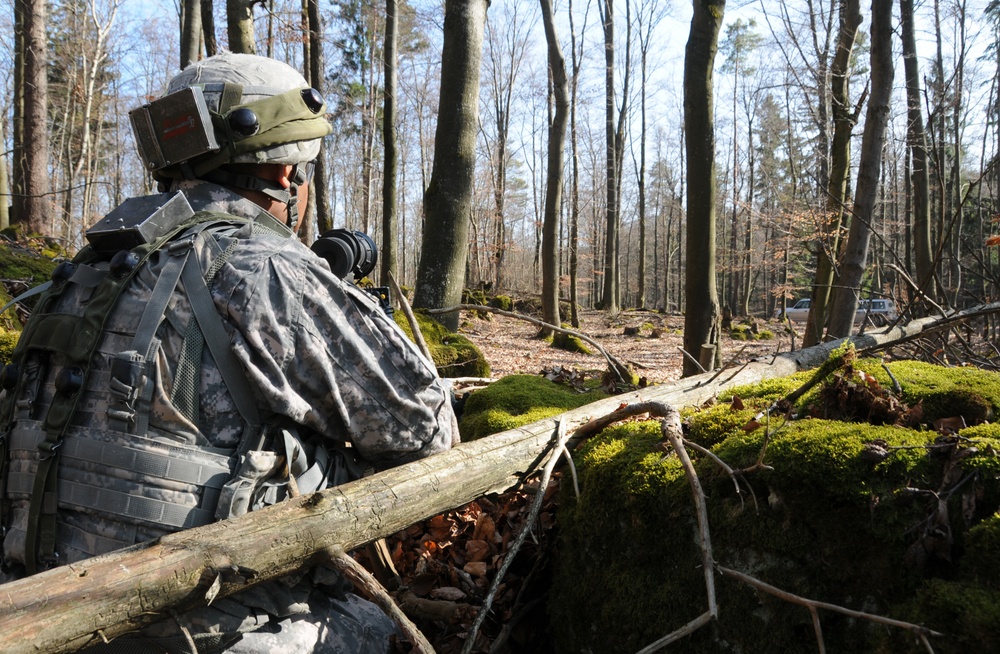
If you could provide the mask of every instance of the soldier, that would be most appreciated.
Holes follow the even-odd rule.
[[[165,97],[131,113],[141,155],[166,193],[128,201],[87,232],[90,243],[72,262],[61,264],[25,328],[13,359],[0,375],[4,391],[2,452],[3,582],[224,518],[360,476],[366,468],[381,469],[447,449],[459,437],[448,388],[371,295],[331,273],[330,265],[293,237],[305,212],[309,177],[323,137],[331,132],[323,100],[294,69],[264,57],[225,53],[191,65],[171,81]],[[387,652],[396,626],[331,570],[320,567],[258,586],[97,647],[93,651],[203,652]]]

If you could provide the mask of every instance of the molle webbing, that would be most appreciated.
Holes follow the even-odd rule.
[[[107,259],[88,246],[72,261],[75,268],[65,281],[54,284],[41,299],[34,314],[24,330],[12,358],[21,367],[37,357],[28,357],[29,350],[38,352],[43,363],[58,354],[63,364],[62,372],[71,371],[77,383],[68,390],[56,380],[57,389],[40,424],[45,436],[37,441],[38,463],[35,475],[8,475],[8,448],[14,444],[5,442],[0,476],[9,477],[10,491],[31,492],[25,539],[25,566],[29,573],[37,571],[38,556],[48,559],[55,555],[57,497],[80,506],[93,506],[182,528],[212,520],[208,508],[186,513],[187,508],[166,506],[114,494],[59,479],[56,473],[62,447],[66,445],[71,419],[86,388],[91,364],[107,321],[122,293],[153,252],[164,247],[190,248],[192,238],[184,245],[170,241],[197,224],[195,235],[214,241],[211,236],[200,234],[205,224],[234,223],[234,216],[201,212],[155,241],[132,249],[138,263],[124,274],[114,275],[91,264]],[[156,310],[144,312],[135,337],[152,339],[177,280],[189,269],[195,272],[185,274],[184,284],[198,286],[211,298],[194,258],[184,253],[163,285],[154,291]],[[256,409],[245,379],[234,371],[234,356],[227,346],[228,363],[219,362],[227,357],[210,346],[233,398],[239,398],[238,408],[249,423],[247,433],[259,428]],[[54,311],[58,298],[73,284],[91,291],[82,316],[61,314]],[[31,382],[22,373],[14,391],[9,393],[3,405],[4,431],[8,434],[13,423],[30,417],[14,403]],[[132,454],[110,448],[101,453],[92,451],[86,456],[111,457],[125,465],[156,466],[155,457],[142,456],[130,462],[121,458]],[[200,324],[202,331],[224,333],[221,319],[213,309],[215,325]],[[66,456],[79,456],[83,447],[75,443],[72,448],[67,447]],[[123,398],[129,399],[128,389],[117,389]],[[146,348],[132,355],[149,355],[149,343]],[[198,323],[208,322],[203,316],[198,316]],[[110,396],[116,395],[111,383]],[[208,341],[218,340],[217,334]]]

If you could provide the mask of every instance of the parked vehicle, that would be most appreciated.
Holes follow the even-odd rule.
[[[867,317],[871,324],[878,327],[884,326],[897,320],[898,314],[894,302],[888,299],[873,299],[869,300],[862,300],[859,305],[855,318],[855,324],[859,324]]]
[[[794,305],[786,308],[785,313],[788,320],[794,322],[805,322],[808,316],[811,300],[807,298],[798,300]],[[775,314],[775,318],[781,319],[780,307]]]
[[[861,300],[855,315],[854,324],[860,324],[867,318],[870,324],[879,327],[893,322],[899,317],[893,300],[881,299]],[[804,323],[808,318],[811,300],[807,298],[799,300],[790,307],[786,308],[785,314],[790,322]],[[780,318],[780,308],[775,312],[775,318]]]

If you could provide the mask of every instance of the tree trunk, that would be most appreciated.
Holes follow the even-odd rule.
[[[180,45],[180,68],[182,69],[199,60],[201,41],[203,29],[201,4],[200,0],[183,0],[181,16]]]
[[[9,205],[11,197],[9,186],[8,170],[5,156],[0,158],[0,230],[7,229],[10,225],[10,216]],[[4,130],[3,121],[0,121],[0,143],[6,143]]]
[[[880,179],[882,153],[888,121],[894,72],[891,48],[892,24],[892,0],[872,0],[871,51],[871,94],[866,115],[855,199],[849,237],[841,267],[840,283],[833,300],[829,333],[833,337],[848,336],[851,332],[858,303],[861,282],[867,263],[868,248],[875,221],[875,207]]]
[[[463,287],[475,170],[475,149],[478,124],[480,69],[487,0],[446,0],[441,69],[441,88],[432,175],[424,197],[425,224],[413,303],[415,307],[439,308],[459,304]],[[458,326],[458,313],[443,317],[445,326],[455,332]]]
[[[63,654],[132,631],[144,625],[302,568],[394,533],[410,525],[493,492],[501,492],[520,482],[525,471],[536,470],[554,436],[558,419],[570,433],[593,418],[611,413],[623,403],[661,402],[678,408],[703,404],[724,389],[789,374],[821,365],[843,340],[777,356],[772,362],[751,362],[731,375],[701,374],[672,384],[656,385],[622,396],[613,396],[557,416],[457,446],[451,450],[343,485],[281,503],[241,517],[173,534],[151,542],[54,569],[3,585],[0,594],[0,650],[7,654]],[[950,322],[922,319],[884,334],[854,337],[855,347],[861,349],[920,334],[927,328]],[[994,312],[1000,309],[995,303],[979,309]]]
[[[201,19],[206,57],[210,57],[218,54],[218,46],[215,31],[214,8],[213,0],[200,0]]]
[[[311,86],[322,94],[324,77],[323,27],[318,0],[307,0],[309,59],[307,66],[307,78]],[[314,175],[311,186],[311,197],[315,198],[318,236],[333,229],[328,182],[329,175],[326,159],[326,139],[321,142],[320,151],[315,161]]]
[[[549,324],[560,325],[558,251],[558,228],[561,214],[564,173],[563,164],[569,105],[568,81],[564,59],[555,29],[551,0],[540,0],[548,50],[548,58],[555,101],[555,113],[549,131],[545,211],[543,226],[542,261],[543,268],[542,281],[543,320]]]
[[[252,0],[226,0],[229,47],[233,53],[256,54],[256,48],[253,21]]]
[[[687,262],[685,285],[685,305],[684,348],[708,371],[721,362],[720,311],[716,283],[716,189],[713,87],[713,67],[718,45],[718,36],[725,8],[725,0],[711,0],[704,2],[696,0],[685,54],[684,75],[684,114],[688,164],[688,227],[686,244]],[[685,357],[683,375],[690,376],[701,370]]]
[[[573,2],[569,0],[568,7],[573,75],[571,84],[570,131],[572,170],[572,196],[570,213],[569,246],[569,261],[571,325],[575,328],[580,327],[579,314],[578,275],[579,261],[578,257],[580,208],[579,203],[579,166],[578,137],[576,123],[577,95],[582,58],[582,51],[578,54],[576,48],[576,37],[573,13]]]
[[[831,67],[832,111],[834,119],[834,134],[830,151],[830,166],[826,198],[826,219],[815,242],[817,261],[817,268],[812,288],[810,309],[802,342],[807,346],[821,342],[829,314],[828,310],[834,278],[835,263],[840,247],[840,237],[847,203],[847,182],[850,170],[851,150],[851,137],[857,118],[850,105],[849,88],[852,53],[861,19],[859,0],[840,0],[840,25],[836,53]]]
[[[900,0],[900,16],[907,103],[907,138],[911,156],[910,176],[912,209],[911,229],[915,259],[915,278],[921,292],[935,298],[929,198],[929,161],[922,109],[923,101],[915,37],[913,0]]]
[[[384,59],[384,82],[385,86],[383,120],[384,163],[383,190],[383,212],[381,266],[381,283],[387,283],[390,275],[398,278],[396,267],[396,242],[398,226],[396,193],[398,161],[397,154],[396,102],[397,86],[397,0],[386,0],[386,13]]]
[[[605,68],[606,184],[606,213],[603,292],[600,306],[613,315],[620,311],[620,303],[618,279],[619,273],[619,247],[620,215],[618,207],[618,179],[617,144],[615,92],[614,0],[605,0],[599,4],[603,9],[602,21],[604,36]]]
[[[46,13],[45,0],[16,0],[23,8],[24,87],[23,108],[23,154],[24,164],[22,185],[23,193],[23,212],[16,218],[33,233],[48,235],[50,219],[52,215],[48,166],[49,146],[47,125],[48,97]]]

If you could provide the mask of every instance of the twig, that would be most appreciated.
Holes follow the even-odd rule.
[[[346,578],[365,596],[381,608],[389,617],[395,621],[403,635],[413,646],[412,652],[419,654],[434,654],[435,650],[422,633],[397,605],[377,580],[361,565],[341,549],[330,548],[328,552],[330,564]]]
[[[648,645],[636,654],[651,654],[660,650],[667,645],[691,634],[712,621],[716,617],[709,610],[679,629]]]
[[[561,452],[568,439],[567,432],[563,421],[559,420],[556,426],[556,432],[553,438],[553,447],[541,475],[538,493],[533,502],[522,529],[505,555],[504,560],[494,579],[489,592],[477,614],[474,622],[467,634],[462,650],[462,654],[470,654],[474,646],[477,634],[490,610],[501,583],[518,552],[523,545],[539,514],[545,497],[545,491],[548,486],[553,471],[560,458]]]
[[[433,362],[432,356],[420,329],[415,316],[409,303],[407,298],[398,285],[394,277],[390,272],[387,276],[394,295],[399,300],[400,306],[411,328],[414,337],[414,341],[429,362]]]
[[[727,473],[734,483],[736,493],[740,500],[742,505],[744,501],[736,472],[712,451],[698,444],[683,438],[683,444],[701,453],[709,458]],[[755,509],[759,509],[753,489],[748,484],[754,501]]]
[[[702,374],[707,372],[698,360],[685,350],[680,347],[676,348],[681,352],[686,359],[694,364],[699,369]]]
[[[749,344],[744,344],[743,347],[718,370],[715,375],[708,380],[707,384],[711,384],[716,379],[725,371],[731,367],[742,353],[746,350]]]
[[[766,593],[790,603],[802,606],[809,609],[824,609],[852,617],[908,630],[920,636],[943,636],[943,634],[922,626],[911,623],[864,612],[857,611],[843,607],[802,597],[770,585],[751,576],[723,566],[717,565],[717,569],[724,575],[737,579]]]

